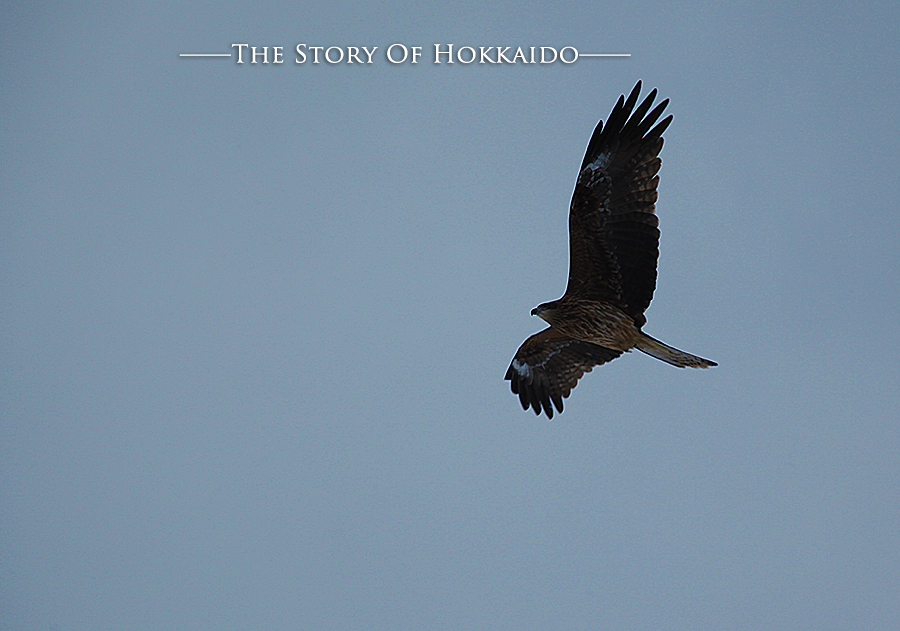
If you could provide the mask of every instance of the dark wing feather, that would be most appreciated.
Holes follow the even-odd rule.
[[[664,100],[648,113],[656,95],[655,89],[635,108],[641,85],[639,81],[628,98],[620,96],[604,128],[602,120],[597,126],[589,143],[571,202],[569,222],[570,240],[570,270],[566,294],[612,303],[631,316],[639,327],[646,321],[643,315],[655,291],[659,233],[655,207],[661,162],[658,156],[663,144],[662,134],[671,122],[671,115],[656,124],[669,100]]]
[[[551,327],[529,337],[519,348],[504,378],[511,381],[511,391],[518,395],[523,409],[532,408],[538,416],[543,410],[549,418],[553,418],[553,404],[561,414],[563,410],[563,398],[568,397],[580,377],[594,366],[605,363],[619,356],[621,352],[561,335]]]

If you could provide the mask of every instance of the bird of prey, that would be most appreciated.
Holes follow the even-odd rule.
[[[531,311],[551,325],[526,340],[519,348],[505,376],[526,411],[530,406],[538,416],[542,410],[552,419],[554,405],[561,414],[564,401],[584,373],[634,348],[677,367],[707,368],[718,364],[670,347],[641,331],[655,287],[659,234],[655,205],[661,162],[662,134],[673,119],[671,115],[656,123],[668,103],[668,98],[650,110],[657,93],[655,89],[635,108],[641,88],[640,80],[627,98],[620,96],[606,123],[601,120],[593,132],[576,183],[569,214],[570,263],[567,288],[561,299],[539,305]]]

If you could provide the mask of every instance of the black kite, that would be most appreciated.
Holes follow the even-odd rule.
[[[655,208],[663,133],[672,120],[671,115],[656,123],[668,103],[668,98],[648,112],[657,93],[655,89],[635,108],[641,86],[639,81],[627,99],[619,98],[604,127],[602,119],[593,132],[576,184],[569,212],[570,259],[569,279],[565,293],[561,299],[540,305],[531,311],[549,323],[550,327],[528,338],[518,350],[505,376],[526,411],[530,406],[538,416],[543,410],[550,419],[553,415],[553,404],[562,413],[563,402],[583,374],[633,348],[678,367],[706,368],[717,364],[667,346],[641,331],[656,284],[659,232]]]

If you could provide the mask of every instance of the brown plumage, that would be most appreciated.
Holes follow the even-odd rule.
[[[621,95],[604,126],[601,120],[591,137],[576,184],[569,213],[570,256],[569,277],[565,294],[558,300],[540,305],[531,311],[552,325],[527,339],[518,350],[505,376],[524,408],[553,417],[553,406],[562,413],[563,402],[584,373],[634,348],[678,367],[704,368],[718,364],[669,347],[640,331],[646,320],[644,314],[655,291],[659,233],[655,209],[663,134],[673,118],[669,116],[656,123],[668,103],[667,98],[650,111],[656,92],[655,88],[635,109],[641,85],[639,81],[627,99]]]

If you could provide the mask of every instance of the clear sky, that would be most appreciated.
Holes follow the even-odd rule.
[[[48,2],[25,9],[3,2],[0,115],[0,630],[453,629],[887,629],[900,627],[900,396],[898,392],[898,121],[897,8],[890,3],[562,2],[488,6],[469,1],[393,5],[328,2]],[[638,79],[671,100],[657,207],[661,230],[658,286],[644,330],[669,344],[720,363],[714,369],[689,372],[633,352],[586,375],[553,422],[522,411],[503,376],[519,343],[545,325],[528,313],[566,288],[568,202],[591,131]],[[552,64],[433,64],[434,45],[562,48],[632,55]],[[376,48],[372,63],[296,63],[296,45]],[[230,53],[234,43],[284,48],[282,65],[179,57],[179,53]],[[388,62],[390,45],[423,46],[418,64]]]

